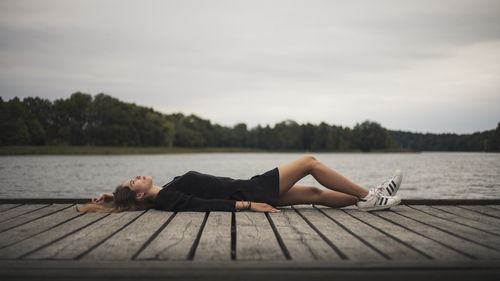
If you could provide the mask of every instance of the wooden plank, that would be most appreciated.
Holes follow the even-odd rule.
[[[496,226],[500,225],[500,220],[489,216],[486,216],[477,212],[469,210],[455,206],[447,206],[437,205],[431,207],[436,208],[444,211],[449,212],[462,217],[478,221],[479,222],[492,225],[496,227]]]
[[[451,248],[464,255],[469,255],[470,258],[494,259],[500,257],[500,252],[471,242],[465,239],[453,235],[433,227],[431,227],[415,220],[402,216],[394,212],[379,211],[375,214],[405,227],[408,229],[425,236]],[[397,206],[390,209],[399,209],[396,207],[405,207],[403,206]]]
[[[346,210],[346,212],[366,223],[382,231],[404,243],[408,246],[417,250],[423,254],[436,260],[470,260],[469,258],[437,243],[425,237],[409,231],[402,227],[387,221],[368,212],[356,210]]]
[[[340,251],[340,256],[345,255],[342,259],[357,260],[385,260],[385,257],[363,243],[357,238],[344,229],[328,217],[316,209],[299,209],[298,212],[300,213],[323,234],[326,239]],[[342,210],[335,209],[331,209],[328,214],[333,217],[342,212]]]
[[[6,221],[15,219],[15,218],[27,213],[32,212],[38,209],[50,206],[47,204],[26,204],[18,207],[7,210],[0,213],[0,223]]]
[[[4,259],[11,258],[9,259],[18,258],[41,247],[49,245],[52,242],[71,234],[74,231],[76,231],[80,228],[84,227],[88,224],[92,223],[106,215],[101,213],[86,213],[71,220],[46,231],[40,233],[27,239],[11,245],[7,247],[0,249],[0,256]]]
[[[32,212],[26,213],[16,217],[14,217],[1,223],[0,224],[0,231],[5,231],[22,225],[28,223],[60,211],[64,209],[71,209],[72,204],[55,204],[39,209]],[[72,211],[75,213],[77,211]]]
[[[346,212],[338,212],[330,208],[323,208],[325,209],[320,209],[333,219],[348,229],[367,243],[372,246],[385,255],[387,259],[396,260],[425,260],[426,258],[422,255],[404,244],[397,241],[368,225],[354,218]]]
[[[292,206],[288,206],[291,208],[296,209],[312,209],[313,207],[313,205],[311,204],[296,204]]]
[[[358,207],[355,205],[351,205],[339,208],[333,208],[329,206],[322,205],[316,204],[312,204],[311,206],[312,208],[323,209],[332,209],[347,210],[356,209],[357,211]]]
[[[450,213],[444,211],[436,208],[432,208],[431,206],[419,205],[412,205],[408,206],[415,209],[437,217],[463,225],[477,229],[489,232],[490,233],[500,234],[500,227],[494,226],[495,225],[486,224],[470,219],[466,218]]]
[[[244,211],[242,212],[235,212],[236,228],[236,259],[241,260],[283,260],[286,258],[269,223],[267,218],[264,213],[258,212]]]
[[[0,212],[3,212],[7,210],[12,209],[16,207],[23,206],[20,204],[0,204]]]
[[[143,213],[145,211],[129,211],[127,212],[113,213],[81,230],[33,253],[25,256],[25,259],[78,259],[111,235],[125,225]]]
[[[199,261],[210,261],[231,260],[231,226],[232,212],[212,211],[210,213],[201,236],[194,256],[194,260]]]
[[[254,280],[310,280],[314,281],[321,280],[342,280],[349,281],[372,280],[403,280],[407,281],[426,280],[452,280],[456,281],[469,280],[497,280],[500,273],[499,268],[466,268],[462,269],[450,268],[434,268],[430,270],[423,270],[419,268],[413,268],[403,267],[398,269],[386,268],[373,270],[373,268],[361,269],[352,267],[343,269],[331,268],[312,269],[303,267],[295,268],[288,266],[284,268],[237,268],[209,268],[195,269],[191,266],[161,268],[161,267],[151,268],[147,265],[127,267],[128,263],[120,266],[111,268],[93,267],[42,268],[38,267],[27,271],[17,268],[0,268],[0,276],[5,280],[90,280],[94,281],[115,280],[125,281],[146,280],[150,281],[171,280],[181,280],[185,281],[196,280],[216,280],[220,281],[239,280],[247,281]]]
[[[187,260],[189,252],[195,241],[205,216],[205,212],[189,212],[178,212],[172,220],[144,250],[138,255],[136,259],[149,259],[172,260]]]
[[[358,207],[354,205],[349,205],[351,206],[348,206],[340,208],[340,209],[345,210],[350,210],[352,209],[357,210],[358,208]]]
[[[500,210],[500,205],[485,205],[488,207],[493,208],[499,210]]]
[[[110,238],[87,254],[80,259],[83,260],[130,260],[141,248],[148,240],[168,219],[173,213],[152,209],[149,210]]]
[[[309,280],[313,281],[322,280],[340,280],[349,281],[372,280],[401,280],[410,281],[433,280],[451,280],[456,281],[469,280],[496,280],[500,273],[500,269],[465,268],[460,270],[447,268],[440,268],[429,270],[424,270],[416,268],[402,268],[397,270],[389,269],[346,269],[324,268],[320,270],[314,270],[306,268],[265,269],[251,268],[229,269],[221,268],[213,269],[207,268],[194,270],[189,267],[167,269],[163,268],[151,269],[147,267],[128,269],[124,264],[123,268],[70,268],[66,269],[52,268],[38,268],[28,271],[10,268],[0,269],[0,276],[7,280],[37,280],[86,280],[99,281],[116,280],[125,281],[146,280],[151,281],[174,280],[192,281],[207,280],[227,281],[240,280],[244,281],[265,280]]]
[[[485,206],[477,205],[459,205],[459,207],[474,211],[494,217],[498,219],[500,219],[500,210],[499,210]]]
[[[176,261],[150,260],[118,261],[99,261],[99,262],[75,260],[0,260],[0,268],[42,269],[55,268],[64,269],[89,268],[114,269],[131,269],[136,270],[146,268],[152,270],[164,269],[168,271],[184,268],[192,270],[203,269],[230,269],[236,272],[245,269],[269,270],[282,269],[292,270],[297,269],[308,269],[312,271],[319,269],[349,269],[353,270],[366,269],[393,269],[401,270],[406,268],[427,269],[434,269],[445,268],[458,270],[462,270],[466,268],[500,269],[500,260],[445,260],[389,261],[386,260],[369,262],[363,261],[343,261],[339,262],[321,261],[315,261],[307,262],[290,260],[262,261],[257,260],[251,261],[232,260],[228,261],[200,262],[193,262],[192,260]],[[286,278],[291,276],[283,276]]]
[[[71,208],[68,208],[63,210],[44,217],[40,218],[10,229],[0,233],[0,247],[4,247],[23,240],[36,235],[49,229],[57,225],[58,224],[71,219],[82,214],[77,212]],[[53,209],[61,208],[63,206],[54,206]],[[59,205],[65,205],[63,204],[56,204]]]
[[[339,256],[302,218],[294,209],[287,209],[277,213],[269,213],[269,214],[289,253],[292,259],[298,261],[333,260],[331,261],[340,260]]]
[[[421,223],[430,225],[439,229],[445,232],[450,232],[464,238],[464,239],[468,239],[482,245],[487,248],[492,248],[498,250],[500,250],[500,236],[494,235],[472,228],[468,227],[452,222],[418,211],[407,206],[403,206],[399,205],[391,208],[392,211],[418,221]],[[497,253],[500,254],[500,251]]]

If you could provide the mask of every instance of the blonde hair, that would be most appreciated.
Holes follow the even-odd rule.
[[[112,199],[106,198],[103,202],[95,203],[87,203],[81,207],[75,206],[75,210],[78,212],[85,212],[108,213],[117,213],[125,211],[130,211],[145,210],[150,209],[154,207],[154,203],[152,200],[144,199],[137,202],[136,197],[137,192],[133,191],[128,186],[118,185],[115,189],[114,195]]]

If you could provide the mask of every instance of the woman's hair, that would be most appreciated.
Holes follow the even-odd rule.
[[[146,199],[139,201],[136,200],[136,196],[137,192],[133,191],[127,186],[120,185],[116,187],[115,192],[113,192],[114,197],[111,199],[106,197],[103,202],[95,203],[88,203],[81,207],[75,206],[76,211],[81,212],[113,213],[116,213],[126,211],[130,211],[145,210],[153,208],[154,204],[152,200]]]

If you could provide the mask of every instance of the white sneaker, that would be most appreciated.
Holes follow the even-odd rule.
[[[397,169],[394,173],[392,177],[386,180],[373,189],[375,189],[382,193],[382,195],[389,196],[395,196],[401,184],[403,176],[401,169]]]
[[[368,195],[365,199],[359,198],[356,204],[359,210],[366,211],[370,211],[377,210],[386,209],[399,204],[401,200],[399,196],[384,196],[380,190],[370,190]]]

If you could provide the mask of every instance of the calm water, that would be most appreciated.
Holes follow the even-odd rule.
[[[46,156],[0,156],[0,198],[62,198],[66,197],[89,198],[105,192],[112,192],[117,185],[136,175],[149,175],[153,177],[153,183],[160,186],[170,181],[174,176],[182,174],[190,170],[194,170],[215,175],[246,179],[256,174],[262,173],[308,154],[302,153],[202,153],[198,154],[154,155]],[[395,168],[402,168],[404,175],[403,183],[398,194],[404,198],[500,198],[500,153],[400,153],[381,154],[347,153],[308,153],[338,172],[360,185],[368,188],[373,187],[391,175]],[[303,185],[312,185],[324,188],[310,174],[296,183]]]

